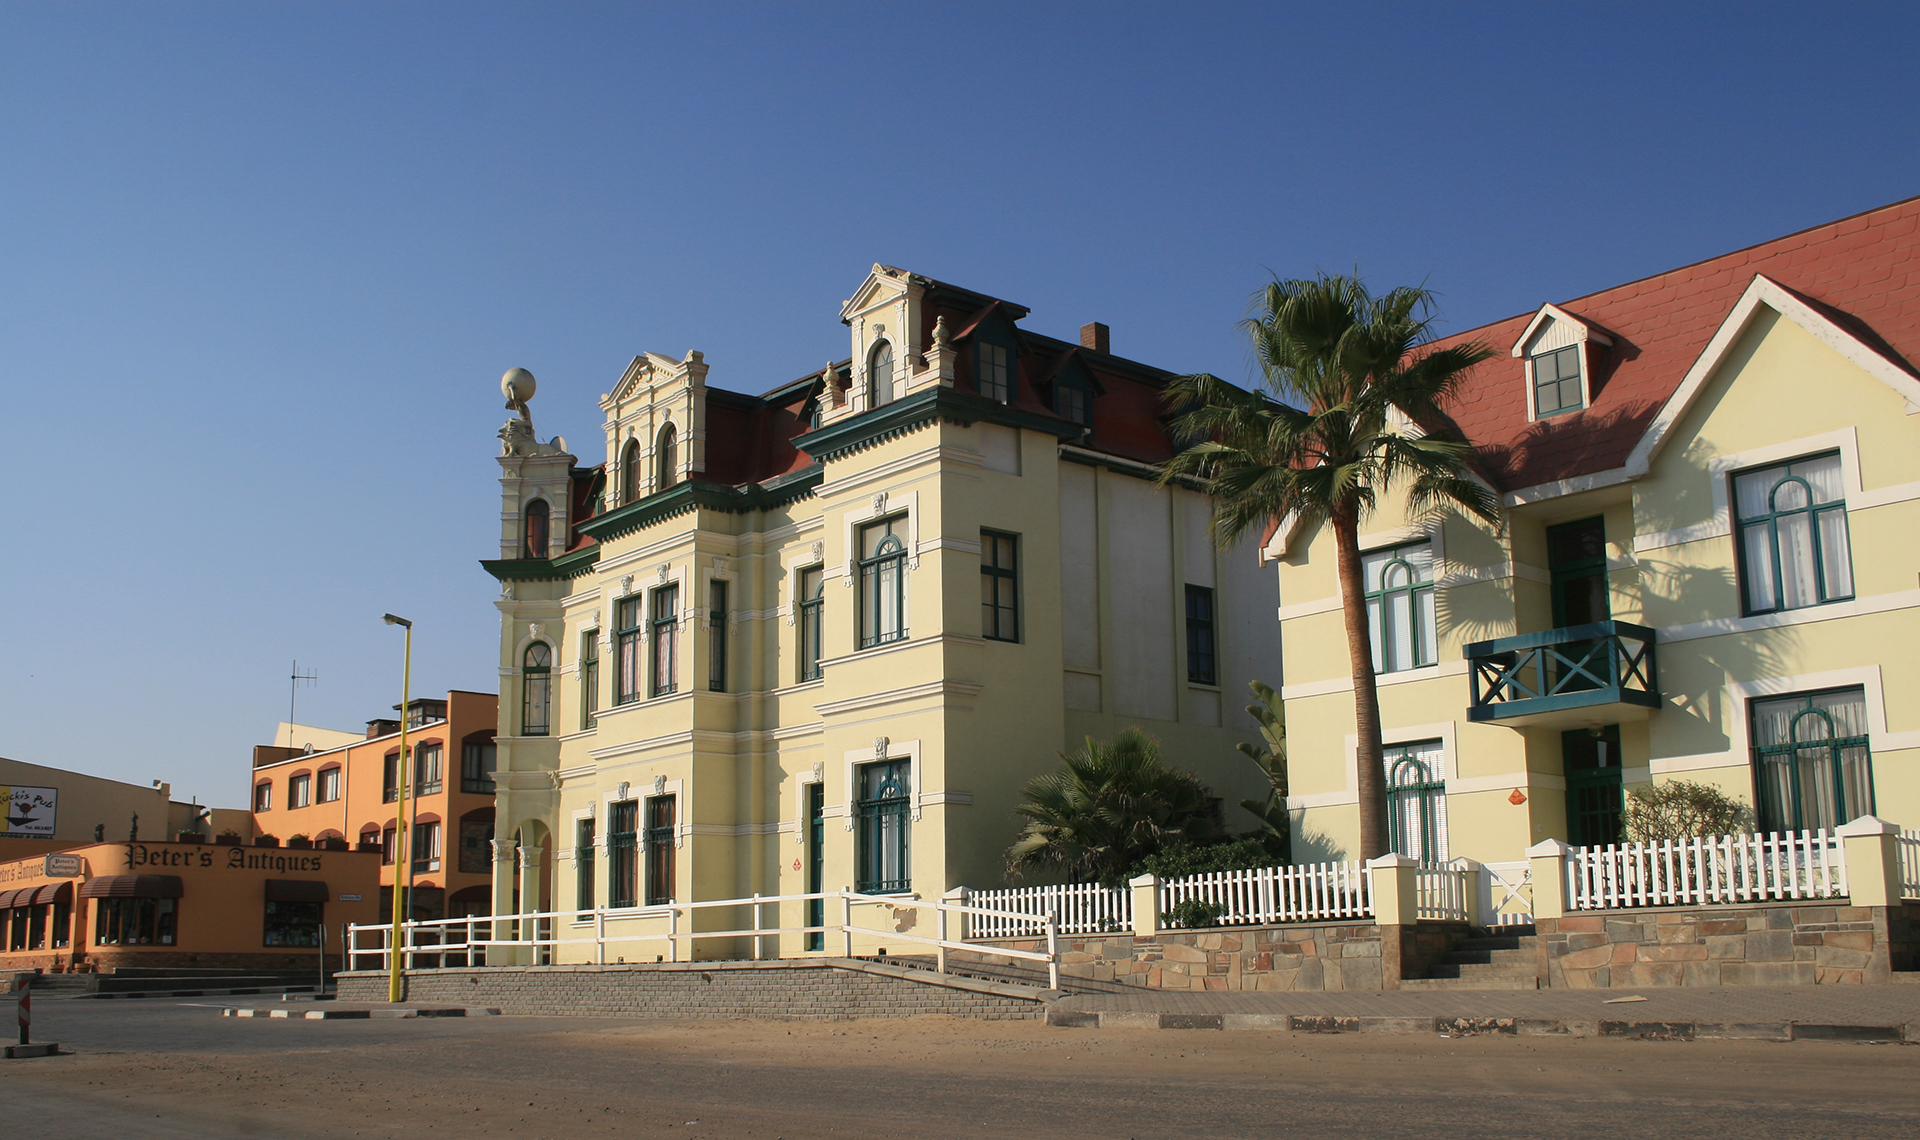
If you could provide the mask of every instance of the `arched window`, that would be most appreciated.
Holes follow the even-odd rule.
[[[1874,811],[1870,740],[1863,687],[1788,696],[1753,702],[1750,713],[1760,829],[1768,831],[1831,828]]]
[[[676,430],[672,424],[667,424],[659,434],[655,453],[656,475],[656,491],[667,489],[676,483],[678,470]]]
[[[620,501],[622,505],[634,502],[642,497],[642,487],[641,468],[639,460],[639,446],[637,440],[629,439],[621,452],[620,466],[621,492]]]
[[[544,559],[548,557],[550,513],[548,503],[542,499],[536,499],[525,507],[523,514],[523,546],[522,557],[526,559]]]
[[[1447,842],[1445,783],[1437,775],[1442,754],[1441,741],[1428,741],[1419,743],[1387,746],[1384,757],[1388,772],[1387,789],[1388,811],[1392,850],[1428,865],[1436,865],[1448,859]]]
[[[551,698],[551,674],[552,650],[546,643],[537,641],[529,645],[523,655],[522,685],[523,695],[522,736],[544,736],[549,734]]]
[[[890,402],[895,398],[893,353],[889,344],[883,340],[875,347],[870,358],[868,373],[868,408],[877,407]]]

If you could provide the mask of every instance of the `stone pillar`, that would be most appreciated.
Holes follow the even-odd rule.
[[[1533,913],[1537,924],[1541,920],[1556,920],[1564,916],[1568,909],[1566,869],[1566,856],[1573,850],[1567,843],[1555,839],[1547,839],[1529,848],[1528,855],[1531,862],[1531,877],[1533,892]]]
[[[1156,875],[1144,874],[1129,880],[1133,918],[1133,933],[1136,938],[1149,938],[1157,936],[1160,930],[1159,891],[1160,881]]]
[[[1406,855],[1390,853],[1367,861],[1369,888],[1375,922],[1380,937],[1381,983],[1383,989],[1397,989],[1403,972],[1403,936],[1418,920],[1418,861]]]
[[[514,844],[510,839],[494,839],[490,841],[492,858],[491,913],[497,916],[513,914],[517,908],[517,901],[513,892]],[[515,956],[513,947],[496,946],[487,948],[486,960],[488,965],[513,965]],[[492,937],[497,940],[513,939],[513,925],[510,919],[496,918],[492,925]]]
[[[1901,905],[1903,889],[1898,859],[1897,840],[1899,830],[1896,825],[1872,815],[1863,815],[1836,828],[1836,835],[1842,839],[1851,904],[1856,907],[1880,908]]]

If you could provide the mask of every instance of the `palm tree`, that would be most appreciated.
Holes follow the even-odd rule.
[[[1063,872],[1072,880],[1119,884],[1139,860],[1171,844],[1208,844],[1225,838],[1219,800],[1195,775],[1167,767],[1160,757],[1158,741],[1138,727],[1128,727],[1104,744],[1089,737],[1082,751],[1061,754],[1063,768],[1031,780],[1014,812],[1027,820],[1022,836],[1006,852],[1010,878],[1035,870]]]
[[[1444,416],[1445,407],[1466,371],[1493,353],[1478,342],[1420,351],[1431,335],[1433,295],[1426,289],[1402,287],[1375,298],[1356,277],[1322,275],[1310,280],[1275,280],[1256,295],[1252,315],[1244,320],[1267,391],[1249,392],[1208,375],[1187,376],[1170,384],[1165,395],[1180,436],[1198,441],[1168,462],[1161,478],[1196,477],[1214,499],[1213,536],[1222,547],[1272,522],[1308,527],[1329,525],[1335,541],[1355,699],[1361,857],[1374,858],[1389,849],[1380,721],[1358,538],[1361,525],[1390,491],[1403,491],[1409,515],[1424,515],[1453,504],[1489,522],[1497,521],[1497,498],[1472,472],[1473,449]]]

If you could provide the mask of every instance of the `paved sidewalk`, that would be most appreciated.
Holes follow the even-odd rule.
[[[1421,1024],[1445,1028],[1445,1022],[1502,1020],[1591,1030],[1601,1022],[1714,1026],[1907,1027],[1907,1040],[1920,1040],[1920,984],[1792,988],[1751,987],[1624,990],[1193,993],[1153,991],[1069,995],[1053,1004],[1057,1024],[1152,1026],[1171,1028],[1287,1028],[1286,1018],[1365,1019],[1351,1027],[1411,1031]],[[1643,997],[1644,1001],[1619,1002],[1623,997]]]

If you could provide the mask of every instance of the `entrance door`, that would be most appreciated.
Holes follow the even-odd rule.
[[[807,785],[807,866],[805,891],[811,895],[823,891],[824,873],[824,782],[817,781]],[[824,899],[811,899],[805,903],[804,926],[815,927],[824,926]],[[824,931],[806,934],[805,948],[812,951],[823,950],[825,945]]]
[[[1621,821],[1623,804],[1621,760],[1618,725],[1602,727],[1597,734],[1591,729],[1572,730],[1562,734],[1563,762],[1567,784],[1566,801],[1569,842],[1576,846],[1592,846],[1617,843],[1622,840]]]
[[[1600,516],[1547,528],[1547,538],[1554,626],[1559,629],[1608,620],[1610,615],[1607,581],[1604,521]]]

